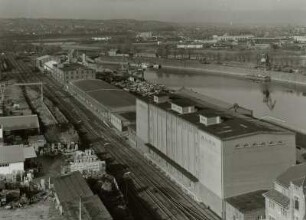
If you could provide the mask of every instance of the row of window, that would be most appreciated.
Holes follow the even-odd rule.
[[[235,145],[235,148],[240,149],[245,148],[258,147],[273,146],[279,145],[283,145],[285,143],[282,141],[275,142],[271,141],[267,143],[267,142],[256,143],[256,142],[252,144],[247,144],[249,143],[243,144],[239,144]]]
[[[6,165],[6,163],[4,164],[0,164],[0,167],[8,167],[9,166],[8,162]]]

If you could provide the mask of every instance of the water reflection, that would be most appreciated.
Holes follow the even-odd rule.
[[[263,99],[263,103],[265,103],[268,108],[272,111],[275,107],[276,103],[276,100],[273,100],[271,91],[269,87],[270,87],[269,84],[263,83],[262,89]]]

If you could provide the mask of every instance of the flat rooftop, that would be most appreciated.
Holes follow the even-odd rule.
[[[257,191],[241,195],[233,197],[226,199],[227,203],[228,203],[232,206],[240,211],[240,212],[245,213],[245,212],[257,210],[262,209],[264,210],[265,208],[265,199],[263,195],[263,194],[267,192],[266,190],[260,190],[258,191]]]
[[[229,139],[252,134],[259,133],[267,133],[294,134],[287,130],[280,127],[260,120],[253,117],[242,115],[229,110],[206,103],[199,100],[190,98],[184,97],[179,94],[170,94],[170,98],[168,102],[160,103],[155,103],[152,97],[139,97],[139,99],[152,104],[174,115],[175,115],[196,126],[203,131],[221,139]],[[171,109],[171,103],[180,103],[185,104],[192,105],[196,107],[197,111],[193,113],[184,114],[180,114],[176,112]],[[216,116],[220,116],[221,120],[221,123],[207,126],[201,123],[200,122],[200,115]]]
[[[71,82],[71,84],[75,86],[82,91],[83,91],[98,102],[107,107],[110,111],[114,112],[118,112],[135,111],[136,105],[136,97],[129,93],[106,82],[101,80],[93,79],[89,79],[87,80],[80,80]]]

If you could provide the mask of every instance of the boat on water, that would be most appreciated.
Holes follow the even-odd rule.
[[[246,75],[246,78],[254,81],[263,82],[269,82],[271,81],[271,77],[266,75],[258,74],[256,75]]]

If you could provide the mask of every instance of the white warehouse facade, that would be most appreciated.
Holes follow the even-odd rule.
[[[269,189],[277,176],[295,163],[295,134],[275,126],[265,123],[253,118],[228,112],[227,110],[213,109],[195,101],[173,95],[171,98],[161,94],[153,99],[147,98],[138,98],[136,104],[137,118],[136,122],[137,136],[137,147],[143,152],[146,157],[156,164],[163,170],[178,184],[195,199],[203,202],[221,217],[225,217],[225,199],[242,194],[264,189]]]

